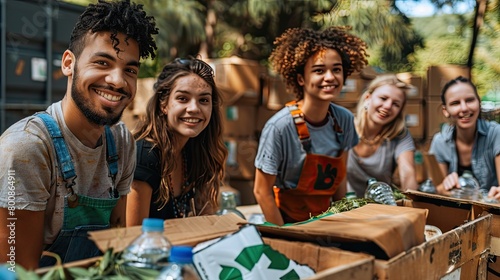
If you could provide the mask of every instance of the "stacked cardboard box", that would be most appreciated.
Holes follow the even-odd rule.
[[[444,116],[442,112],[441,90],[447,82],[459,76],[470,78],[470,70],[468,67],[460,65],[440,65],[438,66],[430,66],[427,71],[427,95],[425,96],[426,108],[425,118],[427,122],[425,135],[430,141],[435,133],[439,132],[442,125],[448,121]]]

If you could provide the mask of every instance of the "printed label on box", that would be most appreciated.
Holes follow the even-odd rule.
[[[309,277],[315,274],[314,270],[305,265],[300,265],[264,243],[260,235],[255,226],[245,226],[240,231],[222,238],[199,244],[193,250],[193,261],[198,272],[202,279],[292,279],[301,279]]]
[[[406,126],[411,127],[415,127],[419,125],[419,116],[415,114],[407,114],[405,117]]]

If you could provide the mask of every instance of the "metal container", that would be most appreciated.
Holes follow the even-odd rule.
[[[80,15],[86,7],[52,0],[0,0],[0,19],[1,23],[0,44],[0,133],[4,132],[9,126],[21,119],[32,114],[37,111],[44,110],[52,103],[61,99],[65,95],[67,79],[62,73],[60,67],[62,54],[68,47],[72,29]]]

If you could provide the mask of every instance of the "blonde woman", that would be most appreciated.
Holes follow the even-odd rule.
[[[401,189],[417,189],[418,185],[416,181],[414,165],[414,155],[415,147],[413,139],[405,125],[404,112],[406,104],[406,93],[410,86],[400,80],[393,74],[380,75],[372,81],[358,103],[355,121],[355,127],[360,139],[359,143],[349,152],[347,177],[348,181],[348,191],[354,191],[358,197],[364,197],[367,179],[372,177],[391,185],[393,172],[398,167],[401,184]]]

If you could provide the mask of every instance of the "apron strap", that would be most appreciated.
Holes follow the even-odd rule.
[[[303,147],[307,153],[310,153],[311,147],[311,141],[309,132],[306,123],[304,115],[300,108],[299,104],[295,101],[291,101],[287,103],[286,104],[286,105],[290,112],[294,121],[297,131],[300,140]]]

